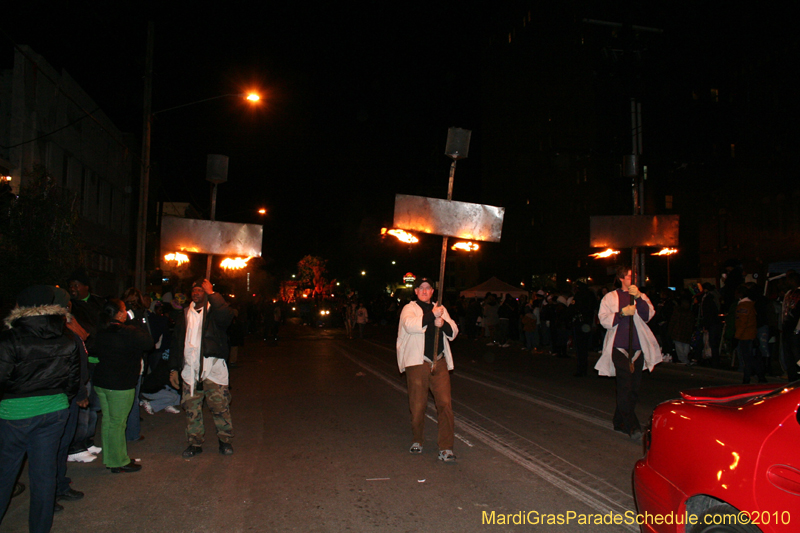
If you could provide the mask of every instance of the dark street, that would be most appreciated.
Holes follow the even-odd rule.
[[[568,524],[548,526],[550,531],[639,531],[634,525],[585,526],[577,522],[582,515],[635,512],[630,483],[632,466],[641,454],[641,446],[612,430],[610,420],[614,405],[613,380],[595,377],[573,378],[575,358],[561,359],[542,354],[530,355],[515,345],[503,350],[461,337],[453,345],[456,368],[452,377],[456,430],[456,464],[444,464],[436,459],[434,410],[431,405],[423,455],[408,454],[411,440],[405,382],[396,367],[393,326],[369,326],[365,340],[348,340],[342,331],[287,324],[276,346],[250,337],[237,367],[231,371],[235,455],[220,456],[207,410],[205,453],[189,461],[180,457],[185,444],[183,415],[142,413],[144,441],[128,445],[130,454],[144,465],[140,473],[111,475],[100,461],[68,464],[74,488],[87,494],[81,502],[63,502],[65,510],[56,515],[53,532],[100,531],[126,532],[361,531],[481,531],[494,512],[494,530],[511,531],[519,527],[498,522],[499,516],[520,513],[533,519],[548,514],[574,515]],[[639,416],[644,423],[655,404],[675,396],[681,388],[738,382],[739,374],[662,363],[643,382]],[[28,493],[14,499],[0,529],[10,533],[27,531]],[[27,483],[26,470],[20,480]]]

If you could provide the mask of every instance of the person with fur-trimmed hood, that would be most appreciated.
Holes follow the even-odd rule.
[[[79,348],[74,336],[65,327],[66,308],[56,303],[56,287],[40,285],[30,287],[22,291],[17,298],[17,305],[5,321],[7,329],[0,334],[0,518],[6,512],[24,456],[28,454],[30,493],[29,528],[31,532],[47,532],[51,529],[56,501],[57,469],[59,444],[67,421],[70,400],[78,390],[80,382],[80,363]]]

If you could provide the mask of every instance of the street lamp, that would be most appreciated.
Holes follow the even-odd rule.
[[[163,113],[209,101],[223,98],[232,97],[243,98],[254,103],[260,101],[260,96],[256,93],[253,92],[249,93],[231,93],[220,95],[198,100],[183,104],[152,112],[151,117]]]
[[[152,49],[153,29],[151,24],[148,34],[148,54],[146,64],[146,75],[145,84],[142,153],[142,163],[140,177],[139,205],[137,231],[137,244],[135,274],[135,286],[141,290],[145,291],[145,254],[147,219],[147,204],[149,188],[151,137],[153,118],[159,114],[213,100],[230,97],[244,98],[253,103],[260,101],[260,96],[256,93],[230,93],[194,101],[153,112],[152,107]]]

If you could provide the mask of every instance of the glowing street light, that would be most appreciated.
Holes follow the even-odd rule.
[[[266,208],[262,208],[258,210],[258,213],[261,215],[266,215],[267,211]]]
[[[146,60],[146,65],[143,123],[142,155],[141,160],[138,215],[137,220],[137,230],[134,285],[141,290],[145,291],[145,255],[147,224],[147,208],[151,159],[151,140],[154,117],[159,114],[213,100],[230,97],[243,98],[254,104],[260,100],[260,96],[254,92],[248,93],[230,93],[202,99],[156,111],[152,111],[152,84],[154,26],[151,22],[148,28],[148,50]],[[210,273],[210,262],[206,270]]]

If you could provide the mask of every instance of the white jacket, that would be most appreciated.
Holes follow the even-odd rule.
[[[620,306],[617,290],[605,295],[601,302],[598,317],[602,326],[607,329],[601,356],[594,368],[598,371],[600,376],[615,376],[616,374],[612,358],[612,354],[617,327],[614,323],[615,316],[624,305]],[[635,328],[644,357],[644,367],[650,372],[662,359],[661,349],[655,337],[646,323],[655,315],[655,309],[648,297],[642,293],[641,297],[646,303],[648,307],[648,315],[646,321],[641,318],[638,312],[634,314],[634,320]]]
[[[399,321],[397,344],[397,355],[399,371],[403,373],[408,366],[424,364],[424,353],[425,333],[427,326],[422,326],[423,310],[416,302],[411,302],[402,309]],[[442,317],[452,327],[452,336],[443,335],[444,349],[444,355],[448,370],[453,370],[454,366],[449,342],[456,338],[458,331],[457,325],[451,318],[445,308]]]

